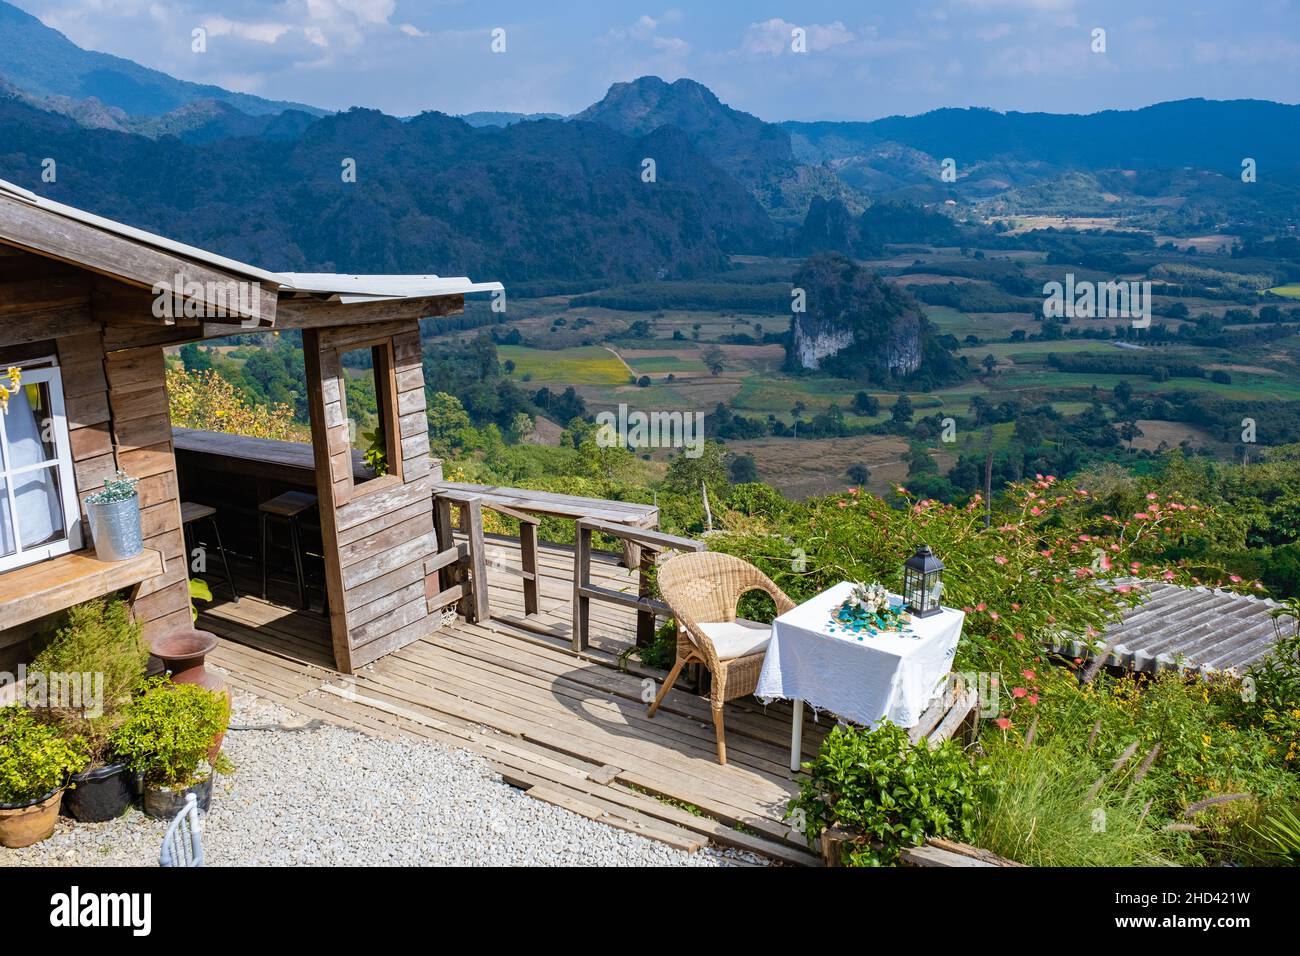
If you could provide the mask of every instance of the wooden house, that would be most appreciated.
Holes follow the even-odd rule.
[[[335,666],[345,673],[426,635],[441,622],[440,553],[430,493],[441,467],[430,455],[418,319],[462,312],[466,292],[500,292],[500,284],[431,276],[304,275],[272,273],[52,202],[0,180],[0,370],[21,369],[22,385],[0,425],[0,669],[10,669],[29,653],[30,638],[48,628],[51,616],[92,596],[127,593],[147,635],[190,626],[189,565],[182,530],[182,471],[177,458],[204,456],[199,437],[173,433],[164,370],[165,348],[237,333],[301,330],[312,443],[299,446],[307,460],[293,461],[293,450],[263,456],[256,443],[209,450],[206,495],[222,516],[256,515],[256,495],[305,486],[318,500],[318,541]],[[138,479],[145,553],[116,563],[99,560],[86,529],[83,499],[119,469]],[[344,353],[368,350],[388,467],[381,476],[356,466],[344,384]],[[221,461],[234,462],[231,474],[221,474]]]

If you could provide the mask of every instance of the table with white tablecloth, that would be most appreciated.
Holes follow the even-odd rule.
[[[845,719],[871,728],[886,720],[906,728],[915,725],[946,681],[964,622],[964,612],[949,608],[925,618],[912,617],[903,631],[882,631],[875,634],[853,630],[836,620],[838,609],[855,585],[844,581],[776,618],[755,694],[760,699],[785,698],[793,702],[791,770],[800,769],[803,701]]]

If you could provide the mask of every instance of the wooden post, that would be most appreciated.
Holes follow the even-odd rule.
[[[656,564],[656,552],[647,548],[642,550],[639,556],[639,582],[638,595],[643,598],[652,598],[651,574]],[[638,610],[637,615],[636,646],[642,648],[649,646],[654,639],[656,615],[652,610]]]
[[[446,551],[455,546],[451,513],[451,502],[442,496],[434,495],[433,502],[435,535],[439,552]],[[445,591],[459,582],[459,565],[452,564],[439,571],[439,591]]]
[[[573,634],[572,644],[574,652],[583,650],[588,646],[589,638],[588,632],[590,604],[590,599],[582,594],[582,590],[589,582],[591,555],[591,546],[592,530],[581,521],[577,522],[574,575]]]
[[[521,521],[519,525],[523,582],[525,615],[537,614],[539,610],[539,598],[537,524],[531,521]]]
[[[476,496],[461,504],[462,522],[468,521],[470,578],[470,590],[461,603],[462,616],[475,623],[486,622],[490,617],[481,502]]]

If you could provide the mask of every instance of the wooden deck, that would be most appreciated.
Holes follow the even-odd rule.
[[[592,646],[580,655],[571,651],[572,549],[541,547],[541,610],[525,619],[520,578],[509,572],[519,564],[517,541],[489,537],[487,553],[493,619],[478,626],[458,618],[435,633],[369,665],[351,677],[332,671],[326,618],[254,598],[211,605],[198,622],[224,639],[210,661],[228,671],[232,685],[278,702],[299,713],[386,737],[425,738],[481,753],[507,781],[539,799],[691,851],[709,842],[752,850],[784,862],[813,865],[818,861],[780,819],[787,800],[799,789],[787,767],[791,713],[783,702],[765,708],[752,699],[727,704],[728,766],[717,765],[708,701],[675,687],[654,719],[646,719],[646,702],[664,673],[631,663],[620,670],[619,654],[633,642],[635,617],[631,610],[603,604],[593,606]],[[635,589],[632,576],[611,557],[594,560],[593,572],[606,586]],[[805,753],[812,753],[828,726],[805,720]]]

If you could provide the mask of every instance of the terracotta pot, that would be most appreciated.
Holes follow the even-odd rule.
[[[171,672],[173,682],[180,684],[195,684],[217,692],[225,690],[224,681],[217,675],[205,670],[205,656],[218,646],[218,638],[209,632],[190,629],[181,629],[155,636],[151,642],[151,652],[162,660],[167,670]]]
[[[21,848],[43,841],[52,835],[59,815],[59,810],[63,795],[62,787],[47,796],[23,805],[14,806],[0,805],[0,845],[10,848]]]

